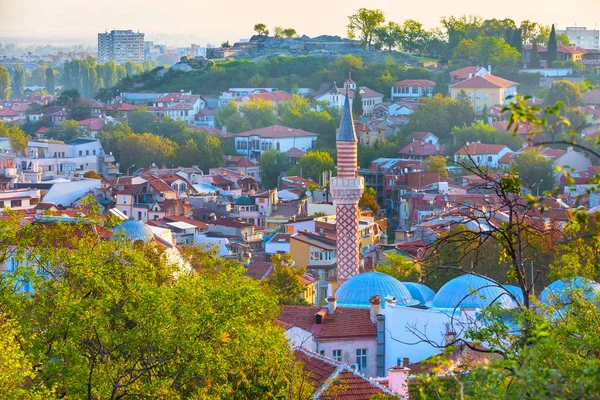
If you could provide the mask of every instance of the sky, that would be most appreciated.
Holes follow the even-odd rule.
[[[145,33],[149,36],[160,34],[176,34],[195,35],[206,43],[219,44],[225,40],[234,41],[252,36],[254,24],[261,22],[271,29],[275,26],[292,27],[300,34],[311,36],[326,34],[345,36],[346,32],[347,17],[361,7],[383,9],[388,20],[399,22],[409,19],[419,20],[428,28],[439,26],[439,19],[444,16],[470,14],[478,15],[484,18],[511,18],[518,22],[527,19],[550,25],[554,22],[560,28],[567,26],[586,26],[593,29],[600,21],[600,0],[572,0],[568,1],[546,0],[505,0],[501,2],[488,0],[369,0],[303,0],[299,1],[277,0],[182,0],[175,1],[155,0],[105,0],[97,1],[75,0],[0,0],[0,37],[72,37],[88,43],[96,43],[98,32],[115,29],[131,29]]]

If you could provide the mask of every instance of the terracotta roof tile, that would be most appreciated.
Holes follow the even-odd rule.
[[[376,338],[377,332],[376,324],[373,324],[370,319],[370,310],[367,308],[355,308],[337,307],[333,314],[329,314],[325,317],[321,331],[318,335],[319,339],[333,339],[359,337],[367,337]]]
[[[289,128],[284,126],[276,125],[271,126],[257,129],[240,133],[234,136],[243,137],[258,136],[262,138],[272,138],[295,137],[309,137],[313,136],[315,137],[320,136],[316,133],[313,133],[305,131],[301,129]]]
[[[472,143],[460,149],[453,154],[458,155],[476,155],[497,154],[501,151],[507,146],[503,145],[493,144],[477,143]]]
[[[505,88],[518,85],[519,84],[514,82],[489,74],[484,75],[477,75],[473,77],[451,85],[448,87],[455,89],[473,89],[496,88]]]
[[[474,75],[480,70],[484,67],[480,66],[468,66],[450,72],[449,75],[455,77],[455,78],[464,80],[469,78],[469,74]]]
[[[429,87],[433,87],[435,86],[435,82],[430,80],[420,79],[406,79],[408,80],[404,80],[394,83],[393,86],[412,86]]]

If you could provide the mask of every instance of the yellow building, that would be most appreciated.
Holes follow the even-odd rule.
[[[509,98],[517,94],[517,83],[489,74],[477,74],[469,78],[449,86],[450,90],[450,94],[453,99],[460,98],[462,93],[466,94],[476,113],[481,113],[485,105],[489,109],[498,104],[503,104],[509,101]]]

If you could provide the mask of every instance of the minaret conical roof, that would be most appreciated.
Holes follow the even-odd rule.
[[[353,142],[357,141],[352,115],[350,108],[349,96],[348,95],[348,90],[346,90],[345,101],[342,115],[338,132],[336,141],[340,141]]]

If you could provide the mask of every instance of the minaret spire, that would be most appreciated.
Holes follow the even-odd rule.
[[[364,189],[364,179],[357,174],[357,140],[350,106],[349,87],[346,91],[344,107],[336,140],[337,154],[337,176],[331,179],[330,187],[336,206],[336,218],[337,286],[341,286],[346,280],[359,273],[359,240],[358,223],[359,213],[358,204]]]

